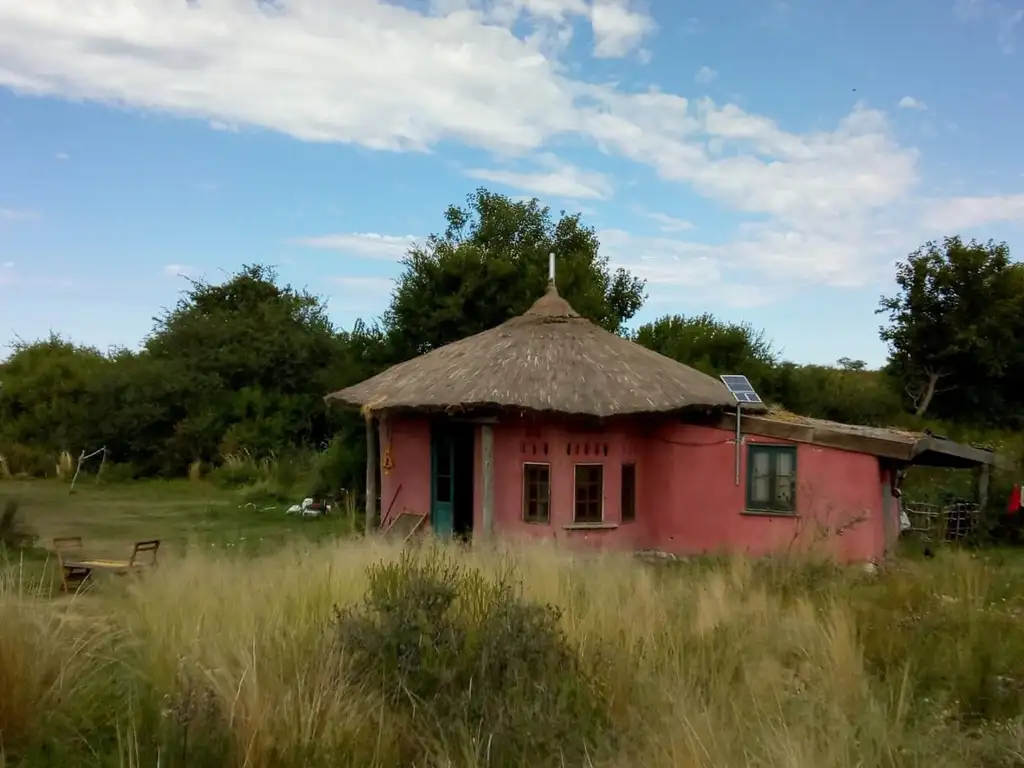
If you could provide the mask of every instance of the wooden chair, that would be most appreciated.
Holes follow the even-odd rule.
[[[135,542],[130,558],[125,561],[82,557],[83,544],[82,537],[54,537],[53,543],[61,570],[61,589],[66,592],[75,590],[91,576],[93,571],[100,570],[119,575],[136,572],[142,569],[156,566],[160,540],[150,540]],[[150,554],[146,562],[140,562],[139,554]]]

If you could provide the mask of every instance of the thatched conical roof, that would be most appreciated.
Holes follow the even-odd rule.
[[[373,410],[433,410],[503,408],[602,417],[631,414],[668,413],[695,406],[735,406],[734,399],[719,380],[609,332],[584,319],[550,285],[547,291],[527,312],[496,327],[439,348],[398,365],[360,383],[327,396],[327,402],[336,401]]]

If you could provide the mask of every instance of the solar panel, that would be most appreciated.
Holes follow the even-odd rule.
[[[746,376],[740,375],[721,375],[721,379],[731,393],[747,392],[753,392],[755,391]]]
[[[733,396],[738,403],[758,404],[763,402],[745,375],[723,375],[719,377],[725,385],[727,389]]]

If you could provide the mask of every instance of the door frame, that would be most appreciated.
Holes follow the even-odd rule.
[[[450,501],[441,504],[450,503],[450,522],[445,521],[444,529],[437,535],[472,538],[476,522],[477,500],[478,447],[477,442],[478,428],[470,420],[454,418],[432,420],[430,424],[430,527],[437,534],[434,514],[438,485],[438,444],[441,439],[448,445],[450,466]]]
[[[439,443],[442,436],[446,439],[449,452],[449,499],[447,503],[450,508],[450,527],[454,529],[454,497],[455,475],[454,447],[450,432],[442,423],[430,423],[430,508],[429,521],[431,529],[436,535],[451,536],[454,530],[438,534],[435,512],[437,503],[438,454]]]

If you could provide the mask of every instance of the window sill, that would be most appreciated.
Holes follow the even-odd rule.
[[[524,518],[523,522],[528,525],[541,525],[545,526],[550,524],[550,520],[530,519]]]
[[[600,523],[575,523],[563,525],[563,529],[568,530],[607,530],[619,528],[619,523],[609,522],[602,522]]]
[[[745,516],[764,517],[772,517],[795,518],[800,516],[794,511],[768,510],[753,510],[747,509],[740,512],[740,514]]]

